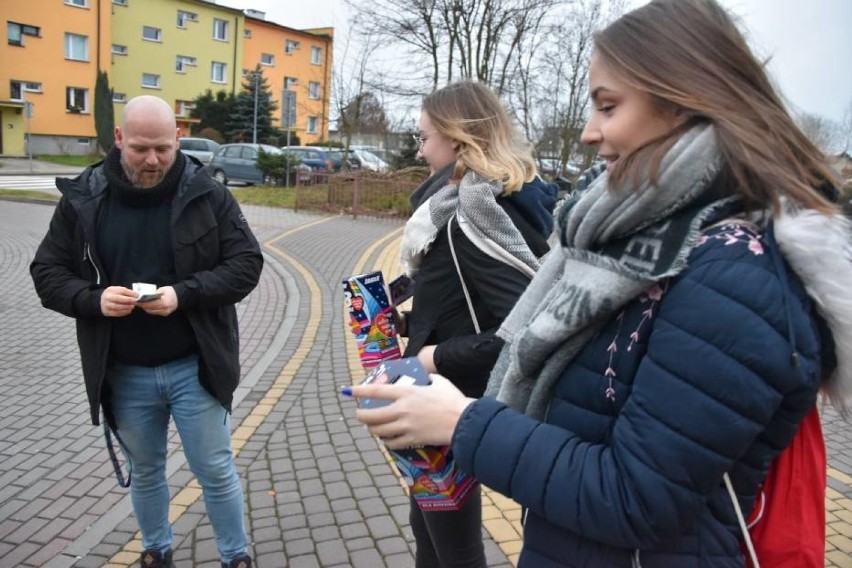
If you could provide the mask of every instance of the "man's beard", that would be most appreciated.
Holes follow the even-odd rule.
[[[174,163],[174,159],[167,167],[157,167],[156,173],[152,172],[148,172],[141,169],[135,170],[127,164],[122,156],[120,162],[125,175],[132,186],[137,188],[146,189],[156,186],[164,179],[166,174]]]

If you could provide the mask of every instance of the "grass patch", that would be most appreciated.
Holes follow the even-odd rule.
[[[9,197],[23,199],[33,199],[46,200],[54,202],[58,202],[60,198],[59,196],[41,191],[31,190],[0,189],[0,197]]]
[[[86,167],[95,163],[102,159],[101,157],[97,156],[62,155],[37,155],[35,159],[46,162],[64,165],[82,167]]]
[[[266,206],[293,209],[295,204],[295,190],[291,188],[264,186],[248,186],[250,187],[231,188],[231,192],[240,204],[245,204]]]

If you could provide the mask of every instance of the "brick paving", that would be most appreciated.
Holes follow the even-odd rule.
[[[381,254],[396,245],[399,222],[327,217],[249,206],[245,212],[264,247],[267,260],[258,288],[237,307],[241,325],[243,377],[233,418],[236,461],[246,488],[248,530],[259,568],[306,567],[413,567],[413,542],[407,519],[407,499],[376,441],[352,417],[352,403],[337,396],[338,386],[352,381],[353,355],[342,307],[339,281],[356,270],[381,266],[392,272],[393,254]],[[52,206],[0,201],[0,385],[4,394],[0,406],[0,567],[81,567],[126,566],[138,558],[137,528],[125,489],[117,487],[99,429],[89,424],[73,325],[69,319],[40,307],[26,269],[50,219]],[[197,487],[172,432],[168,467],[175,537],[175,559],[178,567],[219,568],[215,542]],[[826,566],[852,568],[852,434],[838,416],[826,411],[824,419],[830,459]],[[511,567],[520,545],[517,506],[496,494],[485,498],[485,541],[490,567]]]

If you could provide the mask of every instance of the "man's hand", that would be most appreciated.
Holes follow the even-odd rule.
[[[120,286],[110,286],[103,291],[100,300],[100,305],[103,315],[107,317],[124,317],[130,314],[136,306],[137,293],[130,289]]]
[[[140,308],[150,315],[167,316],[174,312],[178,307],[178,301],[173,286],[166,286],[157,289],[156,293],[163,293],[160,298],[148,302],[138,303],[135,305]]]

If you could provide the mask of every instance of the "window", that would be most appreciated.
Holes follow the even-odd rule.
[[[123,45],[116,44],[112,44],[111,51],[112,54],[121,55],[126,55],[128,54],[128,50],[127,46]]]
[[[160,89],[160,76],[155,74],[142,73],[142,86],[146,88],[153,88]]]
[[[300,48],[300,42],[293,40],[286,40],[285,45],[285,53],[289,55],[293,53],[296,50]]]
[[[315,47],[311,47],[311,59],[310,57],[311,64],[317,65],[321,65],[322,61],[322,48],[313,46]]]
[[[23,100],[24,92],[39,93],[43,92],[42,84],[37,82],[30,82],[14,80],[10,80],[10,99],[15,100]]]
[[[320,83],[311,81],[309,84],[308,95],[310,99],[315,99],[315,100],[320,98]]]
[[[88,89],[73,87],[66,87],[66,110],[71,113],[83,113],[88,112]]]
[[[161,29],[156,27],[148,26],[143,26],[143,39],[150,41],[155,41],[159,42],[162,41],[162,36]]]
[[[214,19],[213,24],[213,38],[217,40],[224,41],[228,41],[228,26],[229,22],[225,20]]]
[[[23,36],[27,35],[35,37],[40,37],[40,29],[39,27],[13,22],[7,22],[7,32],[8,44],[13,45],[24,46]]]
[[[212,62],[211,69],[211,81],[217,83],[226,83],[226,71],[227,67],[226,63],[218,62]]]
[[[292,90],[292,86],[293,87],[298,85],[298,79],[294,77],[285,77],[284,80],[284,90]]]
[[[126,6],[128,5],[128,0],[112,0],[113,5]]]
[[[180,55],[176,55],[176,72],[181,73],[186,73],[186,66],[197,66],[197,61],[195,57],[186,56]]]
[[[88,5],[88,0],[65,0],[65,4],[80,7],[86,8]]]
[[[252,31],[249,29],[244,29],[243,32],[243,37],[246,39],[250,39],[252,36]]]
[[[22,26],[19,24],[11,22],[7,22],[7,34],[8,42],[10,45],[14,45],[23,46],[23,41]]]
[[[121,93],[115,92],[114,91],[112,100],[116,103],[123,103],[127,101],[127,97],[125,93]]]
[[[307,132],[311,134],[316,134],[318,129],[318,118],[315,116],[309,116],[307,123]]]
[[[273,66],[274,64],[274,55],[265,53],[261,53],[261,63],[262,65]]]
[[[177,26],[181,28],[185,28],[187,22],[198,22],[198,17],[196,13],[189,12],[181,10],[177,10]]]
[[[190,116],[190,111],[196,107],[192,101],[180,100],[176,100],[176,116],[181,117],[186,117]],[[205,147],[200,149],[206,149]]]
[[[88,37],[86,36],[69,33],[65,33],[65,59],[84,61],[88,61]]]

